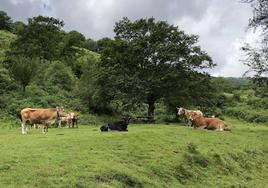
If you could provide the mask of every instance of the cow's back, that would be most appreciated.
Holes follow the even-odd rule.
[[[225,123],[223,120],[216,118],[209,118],[207,119],[211,119],[210,120],[207,125],[207,129],[212,130],[224,130],[226,124]]]
[[[210,130],[217,130],[221,131],[226,130],[230,130],[230,129],[224,121],[218,118],[208,118],[200,116],[196,118],[193,121],[194,128],[200,128],[198,127]]]
[[[56,109],[51,109],[33,108],[24,108],[21,112],[22,121],[32,123],[44,123],[54,121],[57,119],[57,113]]]

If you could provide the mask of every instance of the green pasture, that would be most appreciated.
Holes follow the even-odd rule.
[[[57,128],[50,128],[47,136],[43,135],[40,129],[30,129],[28,135],[21,135],[20,128],[4,128],[0,130],[0,187],[10,188],[15,187],[25,188],[34,187],[152,187],[268,187],[268,127],[260,125],[248,124],[232,119],[225,119],[233,130],[229,132],[217,132],[202,130],[195,130],[181,124],[129,124],[129,132],[115,132],[101,133],[98,126],[81,126],[77,129]]]

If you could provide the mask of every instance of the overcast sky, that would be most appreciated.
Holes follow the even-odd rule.
[[[240,48],[245,41],[250,41],[254,40],[254,34],[246,31],[248,20],[252,15],[252,9],[249,4],[240,3],[240,0],[0,0],[0,9],[4,10],[15,21],[19,20],[27,23],[27,18],[39,15],[43,15],[52,16],[64,20],[65,24],[65,31],[76,30],[82,33],[88,38],[99,39],[103,37],[114,37],[113,31],[114,23],[125,16],[133,20],[146,17],[154,17],[158,20],[163,20],[175,25],[189,34],[196,34],[200,36],[200,45],[213,59],[217,66],[208,72],[215,76],[232,76],[237,77],[241,76],[248,69],[238,60],[242,58]]]

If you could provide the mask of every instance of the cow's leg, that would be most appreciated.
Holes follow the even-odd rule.
[[[205,125],[201,125],[203,126],[194,127],[194,129],[204,129],[208,126]]]
[[[21,124],[22,130],[22,134],[24,134],[22,135],[27,134],[25,127],[26,125],[25,124],[27,123],[23,122]]]
[[[25,125],[26,135],[29,129],[28,125],[26,123]]]
[[[61,121],[59,120],[58,124],[58,128],[61,128]]]
[[[46,134],[47,134],[48,130],[48,126],[49,125],[45,124],[43,126],[43,133]]]

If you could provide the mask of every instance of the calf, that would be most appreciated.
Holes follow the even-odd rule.
[[[71,112],[70,115],[72,126],[73,129],[75,125],[76,128],[78,128],[79,113],[75,112]],[[70,129],[70,126],[69,127]]]
[[[123,131],[128,131],[128,125],[131,118],[124,118],[120,121],[112,123],[108,123],[102,126],[101,127],[100,129],[102,132],[110,130]]]
[[[200,116],[201,116],[202,118],[203,114],[200,110],[188,110],[184,108],[177,108],[177,115],[179,116],[183,115],[187,121],[187,123],[191,123],[192,126],[191,120],[193,117]]]
[[[209,118],[198,116],[194,117],[191,117],[191,120],[194,127],[194,129],[204,129],[220,131],[229,131],[231,130],[228,126],[224,121],[217,118]]]
[[[62,117],[60,117],[60,121],[61,120],[59,124],[59,128],[63,125],[61,124],[68,125],[69,128],[71,126],[69,125],[73,122],[72,121],[70,113],[66,113],[66,115]]]

